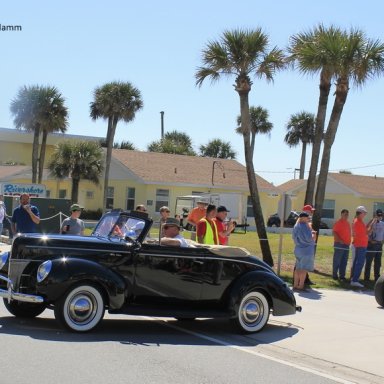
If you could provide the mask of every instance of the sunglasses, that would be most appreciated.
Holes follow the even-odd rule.
[[[176,228],[180,228],[178,226],[174,225],[165,225],[163,226],[164,230],[166,230],[173,227]]]

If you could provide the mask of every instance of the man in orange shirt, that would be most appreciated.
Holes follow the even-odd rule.
[[[355,248],[355,256],[353,262],[352,268],[351,285],[353,287],[363,288],[365,286],[359,282],[360,275],[365,263],[365,258],[368,242],[368,230],[363,220],[368,212],[364,206],[360,206],[356,208],[356,215],[352,225],[353,239],[353,244]]]
[[[208,205],[208,202],[202,200],[198,200],[200,201],[197,201],[197,206],[191,210],[187,218],[188,222],[195,227],[200,220],[205,217],[206,213],[206,209]]]
[[[349,212],[346,208],[341,211],[341,216],[339,220],[335,223],[333,228],[334,242],[333,269],[333,279],[336,280],[340,279],[342,281],[346,280],[345,276],[348,259],[350,243],[351,243],[351,226],[348,220]]]

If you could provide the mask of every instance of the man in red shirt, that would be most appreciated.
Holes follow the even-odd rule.
[[[346,280],[345,276],[351,240],[351,226],[348,220],[349,216],[349,212],[346,208],[341,211],[341,216],[339,220],[333,225],[334,244],[333,267],[333,279],[336,280],[340,279],[342,281]]]
[[[227,224],[226,220],[229,210],[227,210],[225,206],[220,206],[217,208],[217,212],[215,220],[217,228],[218,233],[219,243],[221,245],[228,245],[228,238],[232,232],[235,227],[235,225],[231,219]]]
[[[199,243],[204,244],[208,244],[215,245],[219,244],[217,227],[215,221],[213,220],[216,216],[217,210],[215,205],[209,204],[206,211],[206,216],[200,220],[197,224],[196,229],[197,239]]]

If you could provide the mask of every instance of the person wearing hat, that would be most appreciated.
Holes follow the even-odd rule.
[[[85,227],[83,220],[79,218],[83,209],[79,204],[72,204],[70,208],[71,215],[62,222],[61,229],[61,234],[79,235],[83,236]]]
[[[227,223],[226,224],[226,220],[229,210],[224,206],[219,206],[217,209],[216,218],[214,219],[216,223],[218,234],[219,244],[222,245],[228,245],[228,239],[230,235],[235,227],[235,223],[231,220]]]
[[[352,226],[352,231],[353,243],[355,251],[352,265],[351,276],[351,281],[350,285],[353,287],[362,288],[365,286],[359,282],[360,275],[364,266],[365,261],[365,257],[368,244],[368,229],[364,222],[364,219],[367,213],[366,207],[362,206],[358,206],[356,209],[356,214]]]
[[[370,280],[370,273],[372,262],[373,260],[374,266],[374,280],[376,281],[380,276],[381,264],[382,250],[384,238],[384,229],[383,212],[381,209],[377,209],[373,218],[367,225],[369,235],[365,263],[364,278],[365,282]]]
[[[197,206],[190,211],[187,218],[187,222],[196,227],[198,222],[203,218],[205,217],[208,204],[209,203],[203,200],[199,200],[196,202]]]
[[[161,245],[173,246],[184,247],[189,247],[188,243],[180,233],[180,225],[179,221],[175,218],[168,217],[162,226],[162,231],[165,235],[160,240]]]
[[[314,259],[315,243],[313,234],[309,222],[310,218],[308,212],[301,212],[292,232],[292,237],[295,245],[294,252],[296,259],[293,289],[301,291],[305,291],[305,282],[308,271],[313,271],[314,267]]]

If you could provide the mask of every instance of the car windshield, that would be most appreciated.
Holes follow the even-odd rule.
[[[117,212],[111,212],[106,214],[102,217],[91,235],[95,236],[108,237],[124,238],[128,237],[132,239],[136,239],[140,235],[143,230],[145,226],[145,220],[138,218],[134,217],[130,217],[125,214],[120,214]]]

